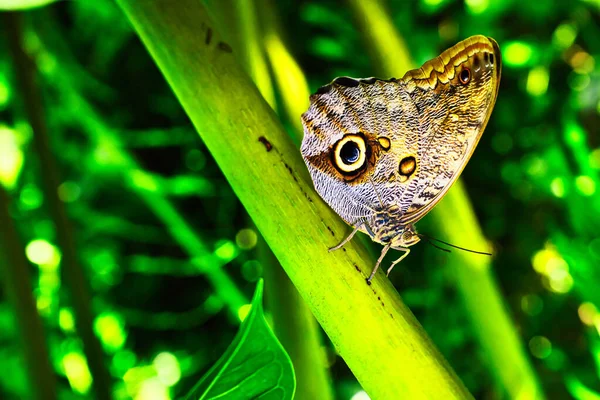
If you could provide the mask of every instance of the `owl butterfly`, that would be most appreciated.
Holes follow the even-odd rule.
[[[331,250],[339,249],[359,231],[367,234],[376,242],[385,245],[368,281],[372,279],[389,248],[405,252],[400,258],[393,262],[387,273],[410,252],[409,247],[422,239],[413,226],[438,203],[457,179],[470,158],[490,117],[498,92],[501,73],[501,60],[499,47],[493,39],[482,36],[473,36],[457,44],[417,69],[409,71],[400,79],[356,79],[341,77],[322,87],[310,99],[310,108],[302,116],[304,135],[301,151],[317,192],[354,230],[345,240]]]

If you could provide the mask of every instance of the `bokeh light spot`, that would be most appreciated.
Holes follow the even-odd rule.
[[[134,400],[170,400],[171,398],[167,387],[156,377],[152,377],[142,382],[138,393]]]
[[[531,316],[535,316],[540,314],[543,308],[543,301],[539,296],[532,294],[521,297],[521,307],[523,311],[527,314]]]
[[[577,35],[577,31],[575,26],[569,23],[565,23],[558,26],[554,32],[553,37],[553,41],[556,47],[563,49],[570,47],[574,42]]]
[[[165,385],[169,387],[173,386],[178,383],[181,378],[181,372],[179,363],[176,357],[172,354],[168,352],[161,352],[154,358],[153,363],[154,367],[156,370],[159,380]]]
[[[30,184],[26,184],[22,189],[20,195],[20,201],[24,209],[28,209],[31,210],[39,208],[43,202],[43,195],[40,189],[36,185]]]
[[[585,132],[580,126],[572,122],[567,125],[565,132],[565,140],[571,144],[577,144],[585,142]]]
[[[66,203],[70,203],[75,201],[80,198],[81,192],[81,188],[77,184],[73,182],[68,181],[61,184],[58,188],[58,193],[59,197],[62,201]]]
[[[119,350],[125,343],[127,335],[125,331],[123,323],[121,319],[117,314],[110,312],[104,312],[97,317],[94,323],[94,329],[98,337],[100,338],[105,350],[112,352]]]
[[[50,295],[43,293],[39,293],[37,297],[36,298],[36,307],[41,316],[49,317],[51,313],[52,299]]]
[[[584,51],[578,51],[573,53],[569,60],[569,63],[574,70],[578,74],[588,74],[594,71],[595,63],[595,59],[588,53]]]
[[[576,188],[582,195],[587,196],[591,196],[595,194],[596,190],[596,183],[591,177],[587,176],[578,176],[575,181]]]
[[[370,400],[370,398],[367,393],[363,390],[361,390],[357,392],[351,397],[351,400]]]
[[[64,355],[62,361],[63,367],[67,378],[72,389],[77,392],[83,394],[87,394],[90,389],[92,382],[92,377],[87,364],[85,356],[79,352],[69,352]]]
[[[574,282],[572,277],[568,271],[564,269],[555,269],[548,275],[549,281],[549,285],[551,290],[557,293],[566,293],[570,291],[572,287]]]
[[[529,72],[527,80],[526,89],[529,94],[536,97],[541,96],[545,94],[547,90],[549,81],[549,74],[547,69],[543,66],[539,66],[534,68]]]
[[[553,195],[558,198],[563,198],[565,195],[566,190],[565,189],[565,184],[564,179],[560,177],[556,177],[551,181],[550,185],[550,189]]]
[[[595,320],[598,316],[598,311],[596,307],[593,303],[587,302],[583,302],[578,308],[578,315],[583,324],[590,326],[593,326]]]
[[[0,76],[0,110],[4,109],[8,103],[10,99],[11,95],[10,87],[8,85],[3,76]]]
[[[322,57],[326,59],[341,60],[346,56],[346,52],[343,46],[340,42],[328,37],[321,36],[317,36],[312,40],[311,45],[312,51],[317,55]]]
[[[465,3],[470,13],[475,15],[484,13],[486,11],[489,6],[490,2],[489,0],[465,0]]]
[[[216,243],[215,255],[226,262],[228,262],[237,257],[238,253],[238,247],[231,241],[227,240],[223,240]]]
[[[547,243],[543,249],[535,253],[532,259],[533,268],[540,274],[546,277],[544,284],[552,291],[558,293],[566,293],[573,287],[573,279],[569,272],[569,266],[557,251],[556,247],[551,244]]]
[[[526,65],[531,61],[533,53],[532,47],[528,44],[524,42],[518,41],[513,41],[506,44],[503,49],[503,60],[505,64],[509,66],[518,67]]]
[[[71,309],[67,308],[62,308],[59,312],[59,325],[62,330],[66,332],[74,332],[75,328],[75,322],[73,314]]]
[[[249,260],[244,262],[242,266],[241,272],[243,277],[248,281],[253,282],[257,281],[263,274],[263,268],[261,263],[257,260]]]
[[[550,341],[546,337],[542,336],[534,336],[529,342],[529,348],[533,356],[540,359],[544,359],[548,357],[552,352],[552,346]]]
[[[238,309],[238,317],[242,323],[250,312],[252,307],[252,305],[250,304],[245,304]]]
[[[585,90],[590,84],[591,80],[588,74],[578,74],[575,72],[573,72],[569,75],[568,80],[569,86],[575,91],[579,92]]]
[[[130,368],[123,376],[123,381],[125,382],[127,391],[130,397],[135,398],[139,398],[139,393],[140,394],[143,383],[153,378],[164,388],[164,385],[157,379],[156,372],[153,366],[143,365],[136,367]]]
[[[16,131],[8,128],[6,126],[0,125],[0,184],[1,184],[10,189],[15,185],[23,165],[24,160],[24,156],[17,141]]]
[[[255,247],[257,243],[258,237],[256,232],[252,229],[242,229],[237,233],[236,238],[236,243],[238,247],[245,250],[249,250]]]
[[[192,171],[199,171],[203,169],[206,164],[206,157],[203,152],[197,149],[193,149],[186,153],[185,159],[185,163],[188,168]]]
[[[47,241],[42,239],[37,239],[30,242],[26,247],[26,255],[30,262],[31,262],[46,270],[54,270],[60,264],[61,254],[57,247],[56,247]]]
[[[422,0],[423,4],[424,4],[433,8],[435,8],[443,3],[446,0]]]
[[[526,173],[530,176],[535,177],[540,177],[545,175],[547,171],[548,166],[546,160],[542,158],[537,156],[530,156],[524,159],[525,163],[523,163],[526,169]]]

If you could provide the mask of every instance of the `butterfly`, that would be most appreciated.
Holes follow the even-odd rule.
[[[422,236],[415,230],[415,224],[439,202],[458,178],[473,153],[491,115],[498,93],[501,74],[501,54],[495,39],[477,35],[460,42],[417,69],[409,71],[400,79],[358,79],[339,77],[310,96],[310,107],[302,116],[304,131],[301,152],[317,192],[342,219],[354,228],[351,234],[332,250],[340,249],[359,231],[368,234],[372,240],[385,246],[367,282],[371,281],[389,248],[405,252],[387,270],[388,275],[395,265],[410,253],[409,247],[420,241]]]

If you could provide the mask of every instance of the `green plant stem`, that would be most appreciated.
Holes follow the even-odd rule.
[[[331,381],[325,362],[319,326],[302,298],[263,239],[260,238],[257,246],[259,259],[265,267],[265,289],[268,308],[271,314],[276,335],[290,356],[293,363],[297,382],[295,398],[299,400],[309,399],[332,400],[333,396]],[[266,34],[275,35],[263,20],[260,28],[255,10],[262,10],[263,17],[266,12],[264,3],[257,3],[253,0],[243,0],[244,7],[232,7],[240,0],[222,0],[208,9],[216,16],[220,31],[226,30],[238,45],[232,48],[242,50],[241,63],[265,99],[275,111],[274,103],[268,99],[274,99],[273,89],[261,38]],[[256,73],[259,71],[266,73],[266,77]]]
[[[231,185],[309,307],[361,384],[373,399],[467,398],[471,396],[427,336],[387,279],[380,273],[369,287],[364,280],[375,263],[363,247],[353,242],[338,252],[328,253],[327,248],[347,234],[349,229],[314,192],[304,164],[297,150],[272,111],[247,76],[236,63],[230,48],[221,38],[201,3],[196,0],[157,0],[151,1],[117,0],[160,68]],[[212,29],[211,41],[197,40],[206,37],[208,27]]]
[[[4,188],[0,183],[0,262],[3,287],[14,312],[29,379],[29,387],[35,399],[44,400],[56,399],[56,382],[54,373],[50,364],[47,346],[42,322],[38,314],[33,295],[30,280],[29,266],[13,222],[9,214],[9,198]]]
[[[448,258],[453,277],[460,292],[491,371],[495,376],[497,383],[512,398],[531,398],[540,399],[544,397],[521,341],[507,310],[491,269],[491,258],[454,250]],[[377,71],[382,77],[401,76],[406,71],[415,67],[402,37],[396,30],[390,17],[385,11],[381,0],[374,0],[368,3],[358,0],[347,0],[354,14],[358,30],[362,33]],[[430,214],[434,224],[444,240],[471,248],[481,250],[489,247],[476,218],[462,182],[459,180]]]
[[[82,269],[77,259],[77,254],[73,231],[64,206],[58,196],[58,188],[60,184],[58,170],[52,153],[40,95],[36,85],[36,72],[35,65],[23,49],[22,38],[21,15],[17,13],[7,13],[3,16],[8,35],[9,43],[17,77],[20,84],[26,112],[33,132],[35,150],[39,158],[45,196],[51,216],[56,228],[58,243],[62,252],[61,271],[63,280],[70,293],[72,306],[74,311],[76,328],[82,340],[84,350],[93,380],[93,387],[97,398],[104,400],[111,398],[111,387],[110,378],[103,359],[104,355],[98,339],[93,332],[93,315],[87,282]]]
[[[228,41],[235,53],[239,61],[256,85],[263,97],[272,108],[276,110],[275,94],[267,63],[260,39],[261,31],[256,11],[256,4],[254,0],[203,0],[211,18],[215,21],[217,27]]]

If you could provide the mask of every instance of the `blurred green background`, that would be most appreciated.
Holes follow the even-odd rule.
[[[29,283],[42,324],[51,367],[57,375],[59,399],[94,398],[82,331],[74,326],[81,295],[91,301],[89,328],[99,339],[111,395],[116,399],[171,399],[184,395],[228,347],[247,311],[256,283],[271,263],[257,232],[121,10],[111,0],[96,1],[64,1],[14,14],[2,13],[0,49],[0,181],[7,195],[3,202],[17,229],[17,235],[5,231],[3,271],[14,261],[7,248],[25,253],[28,264],[18,275]],[[462,177],[484,233],[494,247],[493,268],[506,304],[547,399],[600,400],[600,81],[600,2],[596,0],[533,1],[455,0],[391,0],[383,3],[417,64],[421,64],[465,37],[481,33],[497,40],[503,53],[503,73],[498,101],[488,127]],[[278,28],[265,34],[269,23],[259,23],[257,43],[273,48],[280,39],[303,72],[289,69],[291,75],[307,81],[312,92],[337,76],[367,77],[377,74],[352,8],[344,1],[260,1],[254,7],[256,21],[274,21]],[[476,333],[443,265],[451,255],[421,244],[390,275],[405,301],[474,396],[483,399],[505,398],[475,340]],[[32,397],[17,318],[23,292],[13,298],[7,272],[0,293],[0,398],[19,399]],[[72,277],[65,264],[73,262],[59,244],[61,227],[53,221],[57,211],[44,186],[54,179],[33,136],[36,124],[43,124],[50,139],[50,156],[56,165],[59,203],[66,209],[77,261],[84,272],[84,282]],[[329,369],[336,398],[359,400],[368,398],[331,345],[323,338],[322,361]],[[34,75],[24,74],[14,44],[32,59]],[[280,110],[287,106],[280,86],[275,85],[270,104]],[[276,64],[266,64],[258,73],[266,83],[278,73]],[[426,218],[418,224],[420,232],[436,236]],[[283,121],[292,133],[300,121],[283,116]],[[21,84],[23,74],[38,94],[28,93]],[[33,100],[37,123],[27,111]]]

